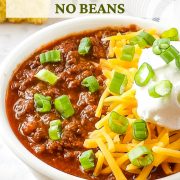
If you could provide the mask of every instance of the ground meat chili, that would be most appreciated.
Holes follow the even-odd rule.
[[[87,179],[115,179],[113,175],[93,177],[91,172],[83,172],[78,159],[79,155],[84,151],[83,144],[89,133],[95,129],[94,125],[99,120],[95,116],[95,112],[100,98],[105,87],[105,79],[99,66],[99,62],[100,58],[107,58],[108,47],[108,43],[102,41],[102,38],[108,36],[117,34],[119,32],[124,33],[130,31],[137,31],[137,28],[134,24],[128,27],[110,28],[106,28],[94,31],[84,32],[80,34],[73,34],[50,44],[44,47],[40,50],[36,52],[17,68],[9,84],[9,87],[7,92],[6,107],[8,119],[13,130],[17,137],[28,150],[44,162],[54,167],[67,173]],[[68,95],[76,113],[71,117],[62,121],[62,135],[61,140],[55,141],[51,140],[48,135],[48,130],[50,121],[58,119],[62,120],[61,116],[55,109],[53,103],[50,113],[38,113],[35,108],[33,98],[35,93],[40,93],[46,96],[50,96],[53,100],[62,95]],[[39,54],[53,49],[61,50],[62,54],[62,61],[55,63],[47,63],[42,65],[39,58]],[[52,86],[38,79],[33,76],[43,68],[47,69],[56,74],[59,78],[57,83]],[[100,89],[94,93],[90,93],[87,88],[83,87],[81,84],[82,80],[87,77],[92,75],[95,76],[99,83]],[[89,54],[84,56],[79,55],[78,48],[80,41],[83,37],[90,37],[92,44]],[[151,175],[150,179],[159,178],[164,175],[161,170],[155,170]],[[133,176],[126,173],[128,178],[133,179]],[[102,110],[105,114],[105,109]]]

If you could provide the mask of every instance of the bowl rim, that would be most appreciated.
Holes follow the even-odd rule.
[[[26,164],[41,174],[53,179],[60,179],[64,180],[65,179],[81,180],[83,179],[66,173],[56,169],[50,166],[36,157],[22,145],[13,132],[10,126],[7,118],[4,104],[5,102],[7,85],[12,74],[18,64],[24,61],[25,57],[17,62],[14,59],[22,58],[21,52],[27,51],[31,52],[28,56],[34,51],[28,50],[30,47],[30,43],[34,47],[36,46],[35,42],[41,40],[43,45],[53,41],[50,37],[47,37],[47,33],[50,36],[57,30],[62,28],[63,29],[68,27],[71,28],[71,31],[74,32],[73,28],[78,30],[78,24],[81,24],[81,26],[86,27],[90,24],[90,28],[85,30],[92,30],[96,28],[91,28],[93,25],[97,28],[103,27],[107,27],[108,25],[102,25],[110,23],[109,24],[109,27],[113,22],[117,21],[118,27],[120,24],[124,25],[128,25],[133,23],[138,25],[144,28],[153,27],[157,28],[160,32],[164,29],[168,27],[152,21],[150,20],[128,16],[112,15],[95,15],[91,16],[87,16],[70,19],[62,21],[46,27],[28,37],[15,48],[3,61],[0,66],[0,75],[1,79],[0,84],[0,102],[4,102],[0,104],[0,112],[2,119],[0,127],[0,133],[3,138],[4,142],[13,153]],[[176,179],[180,178],[180,172],[175,174],[161,179],[161,180],[170,179]],[[55,35],[59,38],[64,36],[59,33],[59,36]],[[79,25],[79,32],[83,31],[81,27]],[[42,40],[42,37],[45,37],[46,42]],[[100,26],[98,25],[103,24]]]

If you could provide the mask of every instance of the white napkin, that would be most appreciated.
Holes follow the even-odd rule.
[[[155,21],[161,22],[169,25],[170,26],[175,26],[180,27],[180,10],[179,12],[180,4],[180,0],[127,0],[125,1],[126,9],[126,13],[129,15],[134,16],[151,19]],[[176,25],[179,24],[179,26]]]

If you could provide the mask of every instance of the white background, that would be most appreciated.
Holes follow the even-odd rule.
[[[56,22],[62,21],[62,19],[50,19],[46,24],[42,25],[19,24],[0,24],[0,64],[11,50],[15,48],[20,42],[33,33],[41,29],[46,26],[47,26]],[[160,21],[167,24],[168,23],[170,27],[173,26],[180,27],[180,18],[178,18],[175,10],[172,5],[167,5],[171,0],[162,0],[166,3],[166,8],[159,7],[157,10],[156,8],[155,0],[153,0],[154,4],[151,0],[126,0],[130,2],[130,4],[127,8],[127,14],[134,16],[137,16],[147,18],[156,18],[156,19],[160,17]],[[0,180],[19,180],[24,179],[29,180],[33,180],[37,179],[37,176],[34,176],[27,166],[26,166],[15,157],[5,145],[0,138]],[[180,2],[179,5],[175,5],[179,11],[180,6]],[[147,3],[144,1],[149,2],[148,8],[145,7]],[[156,3],[158,4],[161,0],[157,0]],[[136,4],[132,3],[136,2]],[[154,14],[154,10],[156,9]]]

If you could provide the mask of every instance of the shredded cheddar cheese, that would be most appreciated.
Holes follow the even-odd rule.
[[[103,39],[105,41],[109,41],[109,48],[108,59],[101,59],[100,64],[103,73],[106,78],[106,88],[100,99],[95,115],[100,120],[95,125],[96,130],[90,133],[88,139],[85,140],[84,147],[90,149],[98,149],[96,155],[97,161],[93,175],[98,177],[100,174],[107,175],[113,173],[113,174],[117,180],[127,179],[123,173],[125,171],[136,175],[136,180],[146,180],[154,167],[161,166],[165,174],[169,175],[180,171],[180,131],[170,131],[165,128],[149,122],[147,123],[148,133],[148,138],[144,141],[138,141],[133,139],[132,124],[135,120],[139,118],[137,111],[137,102],[135,96],[135,91],[133,87],[135,73],[137,72],[138,62],[142,52],[142,49],[135,45],[135,54],[132,61],[124,61],[120,59],[123,46],[127,44],[132,37],[136,36],[140,32],[133,32],[125,34],[118,34],[115,36],[108,37]],[[127,153],[133,149],[141,145],[145,146],[151,150],[154,157],[154,161],[146,167],[140,168],[131,164]],[[127,117],[129,123],[127,131],[124,135],[120,135],[111,131],[108,122],[112,110]],[[109,85],[113,75],[114,71],[127,75],[128,83],[125,88],[125,92],[120,95],[114,94],[109,91]],[[156,29],[151,29],[147,31],[156,38],[159,38]],[[106,115],[102,115],[102,110],[105,105],[108,109]],[[174,169],[171,169],[169,163],[175,163]]]
[[[108,150],[111,152],[115,152],[115,146],[112,139],[111,138],[105,131],[101,130],[101,132],[105,138],[107,142],[108,146]]]
[[[129,171],[138,169],[138,167],[133,165],[134,164],[129,164],[128,166],[127,164],[126,170]]]
[[[155,153],[159,154],[173,157],[180,158],[180,151],[174,150],[167,148],[163,148],[156,146],[155,145],[152,149]]]
[[[137,178],[135,179],[138,180],[146,180],[151,171],[153,167],[153,165],[149,165],[149,166],[143,168],[141,172]]]
[[[161,165],[163,170],[164,170],[165,174],[169,175],[173,173],[168,163],[167,162],[163,162]]]
[[[172,163],[180,163],[180,159],[174,157],[170,157],[166,159],[165,162]]]
[[[99,102],[98,107],[97,107],[95,116],[98,117],[102,116],[101,115],[101,113],[103,105],[104,100],[109,94],[108,88],[106,88],[106,89],[102,95]]]
[[[102,141],[103,140],[97,139],[96,141],[100,149],[104,155],[104,156],[106,159],[106,160],[108,163],[113,173],[117,180],[126,180],[126,178],[119,167],[112,155],[108,150],[105,145]]]
[[[93,173],[94,176],[98,176],[99,175],[101,170],[104,163],[104,156],[101,151],[98,151],[98,153],[96,153],[96,157],[98,158],[97,163],[95,169]]]

